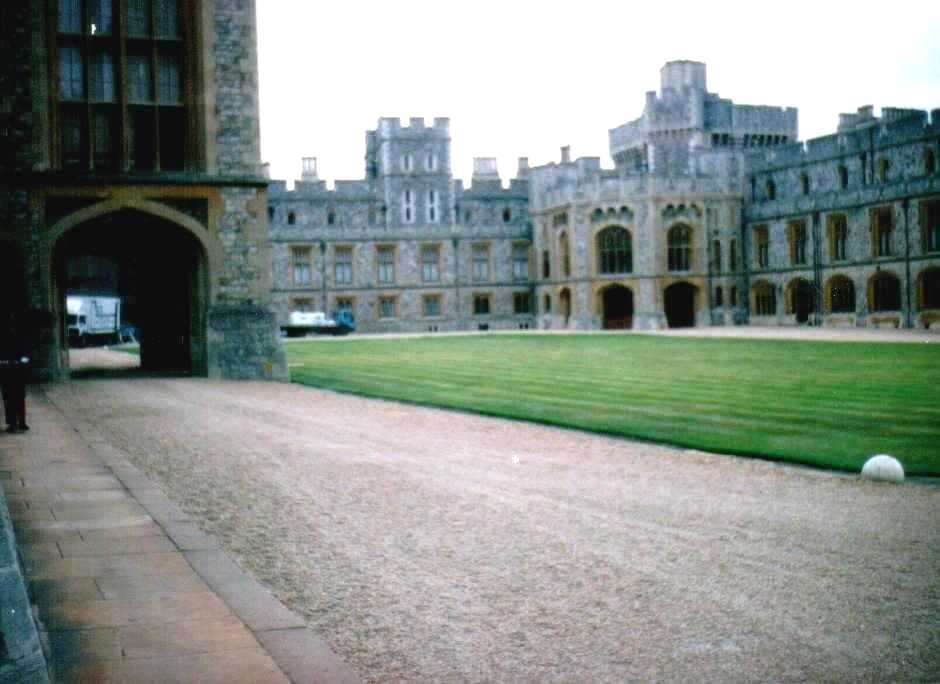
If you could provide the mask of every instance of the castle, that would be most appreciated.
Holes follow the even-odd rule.
[[[940,113],[885,108],[880,119],[867,107],[841,118],[836,135],[797,142],[797,109],[735,104],[707,90],[705,64],[678,60],[662,67],[660,93],[648,92],[643,116],[608,132],[614,169],[603,169],[599,158],[572,159],[564,147],[560,162],[531,168],[524,157],[507,189],[503,186],[493,159],[476,158],[470,187],[451,177],[448,119],[412,119],[407,127],[387,117],[366,134],[365,179],[336,182],[332,191],[317,177],[315,158],[305,158],[302,178],[290,192],[283,181],[269,186],[269,230],[273,259],[272,307],[282,322],[292,310],[353,310],[361,331],[375,332],[545,328],[549,329],[654,328],[739,324],[928,327],[940,318]]]

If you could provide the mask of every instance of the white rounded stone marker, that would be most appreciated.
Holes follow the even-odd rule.
[[[900,462],[890,455],[880,454],[869,458],[865,463],[861,471],[862,477],[874,480],[893,482],[903,482],[904,478],[904,471]]]

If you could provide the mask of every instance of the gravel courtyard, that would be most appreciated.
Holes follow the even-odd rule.
[[[217,535],[235,558],[295,610],[358,672],[369,681],[669,681],[940,680],[940,487],[934,484],[881,485],[838,474],[664,447],[550,428],[327,393],[290,385],[178,379],[76,381],[41,390],[73,421],[96,424],[103,440],[122,450],[206,530]]]

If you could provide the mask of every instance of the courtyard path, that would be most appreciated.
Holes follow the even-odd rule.
[[[122,451],[250,572],[297,612],[363,677],[372,681],[668,681],[937,680],[940,674],[940,486],[926,484],[882,485],[845,475],[670,448],[532,425],[328,393],[290,385],[199,380],[130,379],[71,382],[42,390],[74,423],[95,424],[102,440]]]

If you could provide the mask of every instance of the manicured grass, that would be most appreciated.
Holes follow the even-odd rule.
[[[908,473],[940,475],[940,345],[687,338],[634,335],[550,335],[522,334],[296,342],[286,345],[293,382],[347,392],[572,427],[719,452],[752,455],[855,471],[874,453],[889,453],[900,459]]]
[[[113,351],[117,351],[139,356],[140,354],[140,347],[138,343],[122,343],[124,344],[110,346],[109,349]]]

